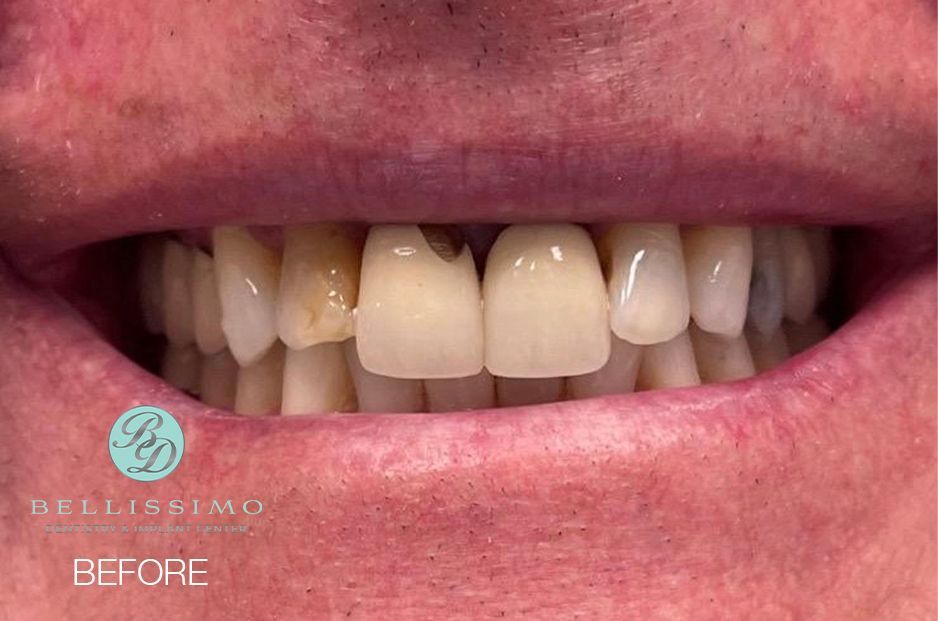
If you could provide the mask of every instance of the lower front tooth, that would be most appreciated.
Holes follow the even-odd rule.
[[[687,330],[669,341],[653,345],[643,347],[636,386],[640,389],[645,390],[686,387],[699,385],[700,381],[691,341]]]
[[[642,347],[633,344],[617,337],[612,337],[610,358],[604,367],[593,373],[567,378],[567,393],[569,397],[574,399],[633,392],[641,356]]]
[[[755,369],[750,351],[744,335],[730,337],[709,333],[697,327],[692,325],[689,331],[693,345],[699,374],[703,382],[726,382],[746,378],[755,374]]]
[[[224,348],[221,352],[203,357],[200,381],[200,398],[203,403],[212,407],[229,410],[234,410],[239,366],[228,350]]]
[[[823,227],[808,227],[805,231],[811,253],[815,277],[815,288],[817,297],[820,301],[827,291],[832,269],[832,246],[830,229]]]
[[[785,299],[785,317],[799,323],[808,319],[814,311],[817,303],[817,293],[816,288],[818,280],[814,270],[814,263],[808,239],[804,231],[798,228],[787,227],[780,230],[780,242],[783,254]]]
[[[753,257],[751,229],[742,227],[702,226],[690,226],[682,230],[692,319],[699,327],[710,332],[736,337],[741,333],[746,318]]]
[[[301,414],[313,414],[337,412],[352,412],[356,410],[356,399],[354,389],[341,344],[337,343],[320,343],[301,350],[287,349],[283,378],[283,395],[281,411],[282,415]]]
[[[222,313],[215,274],[214,259],[202,250],[196,249],[194,253],[192,284],[193,318],[195,339],[200,351],[206,354],[215,354],[226,347],[226,341],[221,324]]]
[[[765,334],[753,329],[747,330],[746,335],[755,368],[759,373],[772,369],[790,356],[787,340],[783,330],[780,325],[775,331],[769,334]]]
[[[547,378],[521,378],[495,377],[498,405],[504,407],[512,407],[541,404],[555,402],[562,400],[564,396],[565,386],[565,379],[561,377]]]
[[[420,412],[424,410],[424,398],[423,381],[412,379],[402,379],[374,374],[364,369],[358,357],[355,339],[349,339],[342,344],[349,371],[352,378],[357,396],[358,412],[393,413]]]
[[[193,253],[191,248],[172,239],[165,242],[162,266],[162,279],[163,323],[165,327],[167,339],[176,346],[188,345],[194,341],[192,286]]]
[[[164,240],[159,236],[151,236],[143,237],[141,242],[137,269],[141,308],[144,325],[147,331],[153,334],[158,334],[164,332],[163,313],[163,299],[162,266],[164,250]]]
[[[763,334],[770,334],[777,330],[781,323],[785,305],[784,270],[781,245],[778,228],[755,228],[752,233],[753,255],[752,277],[749,292],[747,323]]]
[[[821,341],[829,335],[830,331],[825,321],[816,315],[812,315],[802,323],[786,322],[784,327],[786,336],[792,355],[800,353]]]
[[[494,379],[489,373],[485,369],[480,373],[472,377],[441,379],[428,379],[423,382],[427,399],[427,409],[431,412],[448,412],[491,408],[496,406],[496,400]]]
[[[195,394],[199,393],[199,379],[201,360],[201,356],[196,348],[192,345],[178,346],[169,344],[164,352],[161,368],[161,376],[171,385],[181,390]]]
[[[250,365],[239,368],[238,375],[234,411],[239,414],[252,415],[264,415],[277,414],[280,409],[282,393],[284,358],[284,347],[279,343],[275,343],[261,358]]]

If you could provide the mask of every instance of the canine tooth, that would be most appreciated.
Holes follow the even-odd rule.
[[[234,411],[239,414],[252,415],[266,415],[279,413],[282,394],[284,359],[284,348],[282,344],[276,343],[259,359],[247,366],[242,366],[238,372]]]
[[[314,224],[286,228],[283,259],[277,309],[277,322],[280,339],[292,349],[302,349],[322,342],[340,342],[354,335],[353,310],[357,302],[361,259],[361,246],[342,226],[333,224]]]
[[[604,365],[610,355],[610,337],[607,296],[595,249],[586,231],[575,225],[560,224],[556,225],[512,225],[502,232],[489,253],[483,286],[485,342],[485,365],[493,375],[520,378],[550,378],[594,372]]]
[[[685,387],[699,385],[700,381],[691,340],[686,330],[670,341],[643,347],[636,386],[643,390]]]
[[[781,246],[778,228],[755,228],[752,233],[753,261],[751,283],[749,289],[748,312],[747,322],[762,334],[770,334],[776,331],[781,324],[785,304],[784,271]]]
[[[543,378],[520,378],[496,377],[495,381],[498,404],[503,407],[512,407],[548,403],[562,400],[564,396],[565,379],[561,377]]]
[[[787,227],[780,230],[780,241],[783,255],[785,299],[785,317],[799,323],[805,321],[814,311],[817,301],[817,277],[814,271],[814,264],[808,239],[803,230],[796,228]]]
[[[494,378],[484,369],[480,373],[474,376],[463,378],[428,379],[423,382],[426,393],[428,412],[444,412],[491,408],[496,406],[496,400]]]
[[[472,255],[454,228],[383,225],[370,228],[363,252],[361,282],[356,317],[356,336],[359,358],[363,367],[372,373],[404,379],[466,377],[478,374],[483,366],[483,328],[480,289]]]
[[[355,339],[349,339],[342,344],[348,366],[356,390],[359,412],[376,412],[383,413],[406,412],[421,412],[424,408],[424,395],[423,384],[420,380],[389,377],[372,373],[362,367],[357,351]]]
[[[194,255],[192,285],[193,317],[195,340],[200,350],[206,354],[215,354],[226,347],[226,340],[221,324],[222,313],[215,273],[214,259],[203,251],[196,248]]]
[[[332,342],[313,345],[301,350],[287,349],[283,378],[283,396],[281,410],[282,415],[340,412],[351,412],[356,410],[356,399],[354,389],[341,344]]]
[[[144,325],[147,331],[154,334],[158,334],[164,332],[163,313],[163,296],[162,267],[165,241],[161,237],[151,235],[143,238],[140,246],[138,262],[138,282],[141,308]]]
[[[193,252],[191,248],[173,240],[165,240],[162,271],[163,323],[165,327],[167,339],[176,346],[189,345],[194,339],[192,285]]]
[[[757,372],[763,372],[773,368],[788,358],[790,354],[787,341],[783,330],[780,325],[775,331],[769,334],[764,334],[752,328],[746,331],[747,339],[755,368]]]
[[[791,353],[793,355],[800,353],[821,341],[829,335],[830,331],[825,321],[816,315],[812,315],[808,319],[801,323],[789,322],[785,322],[785,332]]]
[[[610,359],[600,370],[591,373],[567,378],[567,393],[570,398],[585,398],[613,394],[633,392],[638,371],[642,348],[618,337],[612,337]]]
[[[197,394],[199,390],[199,380],[201,357],[197,349],[191,345],[177,346],[169,343],[164,352],[161,368],[161,375],[168,383],[181,390]]]
[[[732,381],[749,377],[755,374],[755,370],[751,354],[744,335],[732,337],[706,332],[695,326],[691,326],[690,332],[699,374],[704,383]]]
[[[825,227],[809,227],[805,229],[814,268],[817,299],[822,300],[828,289],[832,266],[832,247],[830,229]]]
[[[222,327],[231,352],[240,365],[247,366],[260,359],[277,338],[276,313],[276,300],[280,268],[278,254],[255,240],[243,227],[225,226],[215,228],[213,235],[215,266],[222,311]]]
[[[752,261],[752,237],[750,229],[743,227],[693,226],[683,229],[684,251],[686,262],[691,314],[696,324],[706,331],[733,336],[740,335],[746,317]]]
[[[203,403],[213,407],[230,410],[234,410],[239,367],[229,350],[225,349],[220,352],[203,357],[200,381],[200,398]]]
[[[615,335],[634,344],[649,344],[669,340],[687,328],[689,317],[689,304],[683,255],[680,236],[676,226],[668,225],[644,224],[640,225],[613,225],[600,239],[599,248],[609,275],[608,292],[610,307],[610,325]]]

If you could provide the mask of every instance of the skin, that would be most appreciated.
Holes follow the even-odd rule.
[[[935,11],[924,2],[638,3],[452,4],[354,2],[322,6],[303,3],[66,3],[15,0],[4,4],[0,44],[0,319],[0,537],[8,553],[0,589],[0,609],[23,619],[100,618],[133,611],[136,619],[174,618],[183,610],[210,618],[413,618],[482,617],[927,619],[936,616],[935,153]],[[824,344],[771,372],[744,382],[487,413],[242,419],[205,409],[132,364],[40,283],[40,270],[73,245],[137,232],[234,222],[271,223],[337,218],[386,221],[654,219],[681,222],[874,223],[880,237],[862,237],[844,298],[858,297],[857,316]],[[177,415],[186,433],[186,456],[175,473],[144,486],[120,476],[109,463],[103,440],[117,414],[139,403],[156,403]],[[78,588],[70,586],[71,558],[201,556],[210,558],[210,586],[202,589]],[[31,498],[219,498],[264,500],[260,517],[31,516]],[[248,523],[253,535],[46,535],[45,523]]]

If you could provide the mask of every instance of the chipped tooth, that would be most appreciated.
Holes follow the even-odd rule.
[[[610,324],[613,332],[620,338],[639,345],[656,343],[669,340],[687,328],[689,317],[689,304],[683,254],[678,228],[673,225],[642,224],[638,225],[614,225],[600,238],[599,247],[609,274],[608,293],[610,304]]]
[[[498,405],[504,407],[512,407],[541,404],[560,401],[564,398],[565,379],[561,377],[543,378],[520,378],[496,377],[495,380]]]
[[[428,379],[423,382],[426,393],[428,412],[447,412],[491,408],[496,406],[496,400],[494,379],[484,368],[481,373],[474,376],[464,378]]]
[[[357,405],[354,389],[341,344],[329,342],[310,346],[301,350],[287,349],[283,378],[283,394],[281,411],[282,415],[303,414],[314,414],[355,411]]]
[[[200,397],[202,402],[212,407],[229,410],[234,410],[239,368],[233,357],[226,348],[219,352],[203,357],[200,381]]]
[[[785,332],[791,353],[793,355],[800,353],[811,347],[826,338],[831,333],[825,321],[816,315],[812,315],[802,323],[786,322],[784,326]]]
[[[359,412],[397,413],[402,412],[421,412],[424,408],[424,398],[423,381],[412,379],[403,379],[374,374],[363,368],[358,357],[355,339],[349,339],[342,344],[348,366],[356,390]]]
[[[502,232],[489,253],[483,287],[486,368],[496,376],[521,378],[551,378],[594,372],[604,365],[610,355],[610,337],[607,296],[595,249],[587,233],[582,227],[566,224],[553,225],[512,225]]]
[[[749,289],[748,312],[747,322],[761,334],[771,334],[779,328],[783,317],[785,304],[784,271],[781,246],[778,228],[755,228],[752,233],[753,259],[751,282]]]
[[[200,350],[205,354],[213,354],[217,353],[226,347],[226,340],[221,324],[221,306],[215,274],[215,264],[211,256],[199,249],[194,249],[194,256],[192,282],[193,317],[195,340]]]
[[[361,245],[342,226],[333,224],[316,224],[286,227],[282,268],[277,307],[277,322],[280,339],[288,346],[298,350],[323,342],[340,342],[354,335],[353,310],[357,302],[361,259]]]
[[[702,330],[693,324],[689,330],[694,350],[699,375],[704,383],[723,382],[738,380],[755,375],[755,368],[748,344],[743,334],[733,337],[710,333]]]
[[[257,241],[242,227],[225,226],[214,229],[213,236],[216,276],[222,310],[222,327],[231,352],[240,365],[247,366],[259,360],[277,338],[276,304],[279,276],[279,257],[277,253]]]
[[[642,390],[673,388],[695,386],[701,384],[694,355],[693,347],[687,330],[670,341],[643,347],[636,386]]]
[[[790,354],[786,337],[783,329],[780,325],[775,331],[769,334],[764,334],[755,329],[747,329],[746,335],[756,372],[763,372],[773,368],[788,358]]]
[[[641,355],[642,347],[633,344],[614,336],[611,343],[611,352],[609,360],[600,370],[587,374],[567,378],[567,393],[569,397],[574,399],[633,392],[635,384]]]
[[[804,229],[811,254],[815,277],[815,290],[819,302],[824,298],[828,288],[832,269],[832,250],[831,233],[829,228],[816,226]]]
[[[817,303],[817,277],[814,271],[814,264],[808,239],[803,230],[791,227],[787,227],[780,230],[780,243],[782,251],[784,269],[785,311],[785,317],[795,322],[800,323],[808,319],[814,311]]]
[[[480,288],[472,256],[457,229],[450,227],[419,227],[415,225],[381,225],[370,228],[363,254],[360,292],[355,321],[359,360],[367,371],[385,376],[407,379],[466,377],[478,374],[483,366],[483,327]]]
[[[192,343],[194,339],[192,285],[193,252],[191,248],[173,240],[165,240],[162,267],[163,322],[167,338],[173,345],[182,346]]]
[[[161,376],[171,385],[181,390],[195,394],[199,393],[199,380],[201,357],[197,349],[191,345],[177,346],[169,343],[164,352],[161,367]]]
[[[686,261],[688,285],[692,318],[703,330],[735,337],[741,333],[746,317],[753,255],[751,230],[745,227],[691,226],[683,230],[683,248]]]
[[[158,334],[164,332],[163,311],[163,292],[162,269],[165,240],[159,236],[151,235],[143,238],[141,242],[138,261],[138,278],[141,308],[144,325],[147,331],[153,334]]]
[[[265,415],[276,414],[280,411],[282,393],[284,360],[284,346],[278,342],[268,349],[267,353],[250,365],[241,367],[238,372],[234,411],[239,414],[250,415]]]

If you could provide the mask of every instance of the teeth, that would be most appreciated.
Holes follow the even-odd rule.
[[[484,290],[485,364],[491,373],[498,376],[521,378],[547,378],[590,373],[602,367],[610,356],[610,335],[605,286],[594,247],[587,233],[580,227],[572,225],[513,225],[502,232],[490,251],[485,272]]]
[[[235,360],[227,349],[217,353],[203,357],[200,381],[201,400],[206,404],[216,408],[232,410],[235,406],[235,400],[239,368]]]
[[[741,379],[755,375],[755,370],[753,361],[744,335],[732,337],[709,333],[700,329],[696,326],[691,326],[689,331],[694,349],[699,374],[703,382],[723,382]]]
[[[164,332],[163,313],[163,295],[162,268],[164,249],[164,240],[158,236],[147,236],[142,241],[138,263],[138,276],[140,300],[144,325],[149,333],[158,334]]]
[[[781,244],[778,230],[771,228],[756,228],[752,234],[753,256],[752,278],[749,290],[748,313],[747,322],[762,334],[770,334],[777,330],[781,323],[785,304],[784,273]]]
[[[201,357],[197,349],[192,345],[176,346],[169,344],[164,353],[161,368],[161,376],[170,384],[178,389],[196,394],[198,394]]]
[[[800,353],[826,338],[830,332],[826,322],[822,319],[813,315],[801,323],[786,322],[785,327],[785,331],[791,353],[793,355]]]
[[[819,300],[823,297],[828,287],[832,269],[831,238],[829,229],[822,227],[810,227],[804,230],[807,237],[814,267],[816,291]]]
[[[753,254],[750,229],[738,227],[693,226],[684,229],[684,251],[687,267],[687,275],[692,317],[700,328],[710,332],[732,336],[741,334],[746,315]]]
[[[817,277],[814,271],[814,264],[808,239],[803,231],[798,228],[782,228],[779,234],[783,257],[784,270],[785,306],[785,317],[799,323],[805,321],[813,312],[817,302]]]
[[[354,335],[353,312],[358,296],[360,264],[360,245],[339,225],[321,224],[289,227],[285,231],[284,252],[277,311],[277,322],[280,339],[289,347],[299,350],[318,343],[342,341]]]
[[[513,407],[554,402],[562,400],[564,395],[565,381],[563,377],[543,378],[521,378],[495,377],[498,405],[504,407]]]
[[[162,271],[163,322],[167,338],[173,345],[182,346],[192,343],[194,338],[193,315],[192,282],[193,253],[191,248],[173,240],[166,240],[164,248]]]
[[[282,393],[284,360],[284,347],[279,343],[275,343],[261,358],[250,365],[241,367],[238,373],[234,411],[239,414],[252,415],[266,415],[279,413]]]
[[[381,413],[404,412],[422,412],[424,407],[423,383],[419,380],[388,377],[371,373],[363,368],[359,359],[355,339],[349,339],[342,344],[349,370],[351,374],[357,396],[359,412],[377,412]]]
[[[592,373],[567,378],[567,393],[569,397],[574,399],[633,392],[638,371],[642,348],[619,338],[613,336],[611,344],[611,355],[606,365],[599,370]]]
[[[441,378],[474,376],[481,371],[483,364],[483,330],[480,291],[472,255],[455,228],[388,225],[371,227],[364,249],[359,303],[356,312],[356,335],[359,357],[364,368],[373,373],[398,378]]]
[[[279,259],[277,254],[257,241],[242,227],[217,227],[213,233],[216,275],[222,309],[222,327],[232,353],[241,366],[247,366],[260,359],[277,338],[276,321],[276,299],[279,276]]]
[[[221,307],[215,275],[214,259],[206,253],[196,248],[194,255],[192,282],[192,296],[194,311],[193,319],[195,339],[200,351],[206,354],[215,354],[226,347],[226,341],[221,324]]]
[[[700,379],[697,368],[692,343],[686,330],[670,341],[643,347],[637,382],[637,386],[642,390],[674,388],[700,385]]]
[[[447,412],[491,408],[496,406],[496,399],[494,379],[484,368],[481,373],[471,377],[443,379],[429,379],[424,381],[424,387],[426,392],[428,412]]]
[[[783,329],[779,326],[775,331],[767,335],[752,329],[746,331],[747,339],[755,368],[760,373],[773,368],[785,360],[790,356],[788,345]]]
[[[283,379],[283,395],[281,411],[282,415],[299,414],[311,414],[355,411],[357,406],[354,388],[340,343],[320,343],[301,350],[287,349]]]
[[[610,272],[608,291],[610,303],[610,324],[614,333],[620,338],[635,344],[650,344],[669,340],[687,328],[689,317],[689,304],[681,240],[676,225],[615,225],[605,234],[600,242],[601,250]]]

